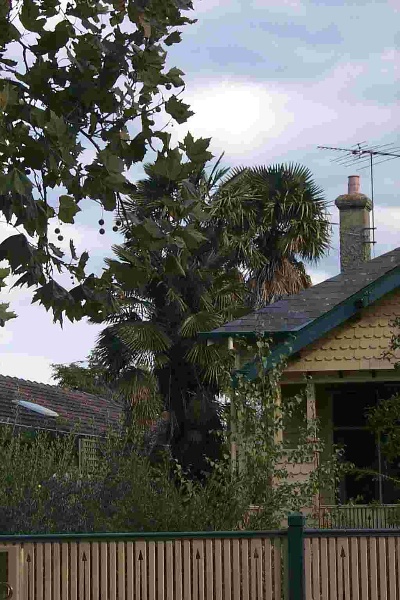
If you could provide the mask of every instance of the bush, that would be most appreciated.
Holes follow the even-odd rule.
[[[277,368],[274,373],[261,371],[258,377],[249,382],[242,378],[231,394],[236,416],[235,428],[222,432],[223,459],[210,463],[211,470],[202,481],[194,480],[166,451],[156,463],[147,455],[144,431],[132,428],[117,432],[109,429],[99,448],[100,457],[94,473],[84,476],[79,472],[75,450],[76,432],[54,437],[44,432],[27,441],[26,434],[15,433],[10,426],[0,432],[0,529],[4,533],[128,532],[153,531],[190,531],[233,530],[245,525],[247,529],[267,529],[279,527],[288,512],[311,506],[313,499],[323,486],[335,485],[339,474],[337,455],[317,468],[305,482],[291,481],[285,468],[286,463],[298,464],[308,460],[311,453],[321,452],[323,445],[318,436],[318,422],[309,423],[300,431],[296,444],[288,448],[280,434],[283,430],[285,421],[296,409],[302,399],[297,397],[276,407],[276,387],[280,372]],[[236,464],[232,463],[229,450],[232,441],[238,444],[239,458]],[[265,343],[259,343],[260,360],[265,349]],[[249,512],[249,506],[256,504],[257,510]]]

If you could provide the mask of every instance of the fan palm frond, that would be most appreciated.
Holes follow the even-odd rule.
[[[162,409],[162,404],[159,392],[157,380],[152,372],[147,369],[138,367],[131,367],[124,371],[118,381],[118,387],[123,396],[128,407],[132,412],[133,419],[137,421],[146,421],[155,419],[159,414]]]
[[[167,351],[171,347],[172,341],[165,332],[156,324],[148,321],[140,322],[123,323],[117,327],[117,335],[132,353],[149,352],[154,353]]]
[[[172,304],[176,304],[176,305],[178,309],[181,314],[186,312],[190,309],[188,305],[184,300],[181,294],[178,293],[174,288],[170,287],[166,295],[166,299],[168,303]]]
[[[201,311],[199,312],[188,316],[182,324],[180,330],[180,334],[185,338],[190,338],[195,337],[199,332],[212,330],[223,324],[222,319],[220,314],[211,313],[206,311]]]
[[[186,354],[186,359],[191,363],[197,365],[201,369],[204,382],[218,386],[224,382],[228,373],[232,371],[234,365],[233,361],[233,357],[227,350],[227,345],[225,349],[220,344],[208,345],[203,342],[195,342]]]
[[[132,358],[132,354],[129,348],[125,345],[117,334],[118,326],[114,325],[111,325],[102,330],[97,337],[96,344],[92,354],[94,362],[108,369],[110,373],[115,376],[128,366],[130,365]]]

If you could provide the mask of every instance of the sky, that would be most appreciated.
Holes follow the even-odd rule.
[[[223,166],[256,166],[296,162],[309,168],[329,203],[332,227],[331,250],[318,264],[307,266],[314,284],[339,273],[338,212],[334,204],[335,197],[347,191],[348,175],[361,175],[361,192],[371,195],[369,170],[355,161],[349,168],[334,161],[341,153],[316,148],[321,145],[348,148],[363,142],[369,146],[389,144],[399,147],[400,103],[400,35],[398,28],[400,8],[397,0],[194,0],[195,10],[188,15],[199,20],[183,29],[182,42],[169,48],[167,66],[176,66],[185,72],[186,88],[181,97],[195,113],[186,124],[174,126],[170,131],[175,145],[189,131],[196,137],[211,137],[210,149],[217,158],[224,151]],[[0,328],[0,374],[53,384],[51,364],[67,364],[74,361],[84,361],[94,344],[101,328],[83,321],[76,323],[65,321],[63,329],[53,323],[51,315],[41,306],[31,304],[32,290],[15,288],[3,290],[0,300],[10,302],[18,317]],[[375,240],[372,256],[378,256],[399,246],[400,204],[400,158],[377,165],[374,169]],[[92,203],[85,201],[74,225],[61,225],[66,245],[72,236],[79,252],[90,251],[89,269],[100,275],[104,258],[112,256],[111,246],[123,240],[112,231],[113,216]],[[0,240],[12,232],[0,221]],[[98,234],[100,217],[105,219],[106,235]],[[133,173],[137,179],[143,174],[139,164]],[[149,153],[144,160],[150,162],[153,156]]]

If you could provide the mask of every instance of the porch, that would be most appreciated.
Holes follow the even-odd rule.
[[[306,404],[302,406],[301,415],[302,419],[316,415],[320,423],[320,435],[325,443],[325,449],[319,460],[330,458],[335,447],[339,446],[343,448],[343,460],[354,464],[358,472],[348,474],[343,477],[336,489],[323,490],[313,516],[313,526],[324,529],[361,529],[400,528],[400,458],[392,463],[386,460],[381,439],[368,428],[367,417],[368,411],[380,402],[400,393],[399,373],[367,372],[338,372],[334,378],[333,373],[314,373],[308,383],[299,383],[299,374],[286,374],[281,383],[281,402],[303,390]],[[287,434],[290,438],[297,429],[296,422],[291,424]]]
[[[400,504],[392,504],[390,505],[343,505],[321,506],[316,517],[316,526],[320,529],[400,529]]]

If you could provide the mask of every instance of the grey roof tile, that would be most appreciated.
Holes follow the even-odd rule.
[[[294,330],[319,317],[395,268],[400,266],[400,248],[398,248],[336,276],[304,290],[297,294],[282,299],[264,308],[246,315],[241,318],[226,324],[212,331],[212,334],[267,332],[274,333]]]

